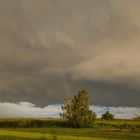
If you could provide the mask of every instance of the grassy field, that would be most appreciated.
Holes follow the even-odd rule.
[[[48,125],[52,127],[45,127],[41,128],[40,121],[39,123],[34,119],[1,119],[0,121],[7,123],[5,128],[0,128],[0,140],[45,140],[43,137],[46,137],[46,140],[135,140],[140,140],[140,121],[126,120],[116,120],[110,121],[100,120],[96,120],[94,123],[94,127],[92,128],[70,128],[58,127],[58,126],[54,124],[62,121],[61,120],[41,119],[42,122],[41,121],[41,125],[43,122],[48,123],[46,122],[50,121]],[[40,127],[39,129],[37,125],[33,125],[32,129],[31,127],[27,128],[23,127],[27,125],[31,120],[32,124],[35,120]],[[6,127],[9,126],[15,124],[15,122],[17,122],[21,125],[14,125],[17,126],[16,128],[10,127]],[[19,128],[19,126],[22,126],[22,128]]]
[[[50,128],[50,127],[52,128],[56,127],[60,128],[67,128],[69,127],[67,121],[63,119],[40,119],[26,118],[28,119],[22,118],[16,118],[2,119],[1,117],[0,122],[0,128],[47,128],[45,127]],[[109,128],[113,129],[128,130],[140,130],[140,121],[130,120],[113,120],[109,121],[97,119],[93,124],[92,128]]]
[[[83,129],[65,128],[26,128],[22,129],[18,128],[12,129],[5,128],[7,129],[0,129],[0,136],[1,136],[0,140],[20,140],[32,140],[34,139],[38,140],[43,136],[50,140],[71,140],[140,140],[140,131],[129,131],[121,130],[103,129],[97,129],[89,128]]]

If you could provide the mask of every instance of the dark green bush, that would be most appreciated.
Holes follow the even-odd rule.
[[[68,127],[67,122],[62,120],[61,121],[57,120],[43,120],[39,119],[41,120],[37,119],[21,119],[17,120],[15,119],[11,120],[13,119],[9,120],[8,119],[4,120],[0,120],[0,128],[35,128],[40,127],[38,128],[49,127]]]
[[[113,120],[114,119],[114,115],[112,114],[108,111],[105,112],[107,113],[102,114],[102,115],[101,119],[106,120]]]

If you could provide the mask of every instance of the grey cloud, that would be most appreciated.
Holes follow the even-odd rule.
[[[16,104],[14,103],[10,103],[4,102],[6,103],[0,103],[0,110],[2,113],[0,115],[2,117],[35,117],[33,118],[40,117],[59,117],[59,113],[61,112],[61,106],[59,105],[50,105],[43,108],[37,107],[33,104],[28,102],[20,102]]]
[[[98,119],[99,118],[100,118],[102,114],[106,112],[107,111],[109,111],[116,116],[114,117],[119,119],[122,118],[128,119],[133,118],[140,114],[140,109],[135,107],[111,107],[97,106],[90,106],[91,109],[96,111]]]
[[[33,104],[28,102],[21,102],[14,104],[16,103],[10,103],[4,102],[6,103],[0,103],[0,113],[1,111],[0,117],[32,117],[36,118],[39,117],[43,118],[44,117],[60,117],[59,114],[61,112],[62,112],[60,104],[50,105],[43,107],[44,108],[37,107]],[[128,119],[135,117],[137,116],[135,115],[140,115],[140,109],[135,107],[111,107],[97,106],[92,106],[94,105],[90,106],[90,109],[95,111],[97,115],[97,116],[99,119],[104,112],[109,111],[115,115],[115,118],[119,118]]]
[[[62,103],[64,97],[72,95],[82,88],[86,88],[89,89],[91,98],[91,104],[113,105],[116,106],[122,105],[127,106],[140,106],[139,101],[140,97],[139,90],[140,79],[139,50],[140,23],[139,14],[139,8],[140,2],[137,0],[132,1],[130,0],[123,1],[107,0],[80,0],[75,2],[74,0],[59,0],[61,1],[53,0],[20,0],[1,0],[0,3],[0,65],[0,102],[11,102],[28,101],[40,106],[44,106],[47,104],[58,103]]]

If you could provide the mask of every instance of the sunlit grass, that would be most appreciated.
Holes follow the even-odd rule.
[[[54,129],[48,128],[50,129],[45,128],[47,129],[12,129],[14,130],[6,129],[0,130],[0,140],[42,140],[39,138],[43,137],[41,136],[46,137],[46,140],[139,140],[140,139],[140,135],[139,132],[135,133],[129,132],[116,132],[108,130],[104,131],[106,132],[101,132],[104,130],[100,130],[86,129],[72,129],[66,128],[68,129],[61,128],[60,127],[58,131],[58,128]],[[97,132],[98,130],[100,132]],[[89,136],[86,135],[90,134],[89,135]],[[93,135],[92,133],[93,131]],[[54,138],[55,135],[55,139]]]
[[[66,122],[66,120],[60,119],[36,119],[28,118],[30,119],[18,118],[12,118],[8,119],[0,119],[1,124],[3,124],[3,128],[0,128],[0,140],[140,140],[140,121],[128,120],[113,120],[109,121],[97,119],[93,124],[93,128],[69,128],[64,126]],[[45,138],[47,139],[43,139],[43,137]]]

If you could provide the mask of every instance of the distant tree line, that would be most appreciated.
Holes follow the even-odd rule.
[[[53,127],[61,128],[70,128],[74,127],[70,125],[67,120],[63,119],[32,119],[28,119],[22,118],[24,119],[18,119],[15,118],[11,119],[0,119],[0,128],[55,128]],[[108,121],[100,119],[96,119],[92,124],[92,125],[86,127],[99,128],[110,128],[117,129],[122,130],[120,129],[133,130],[140,130],[140,121],[130,120],[108,120]]]
[[[57,120],[51,119],[52,120],[48,119],[23,119],[25,118],[21,119],[15,119],[17,118],[13,119],[15,118],[11,119],[1,119],[0,122],[0,128],[36,128],[40,127],[38,128],[53,127],[68,127],[67,125],[67,121],[65,120],[55,119]]]

